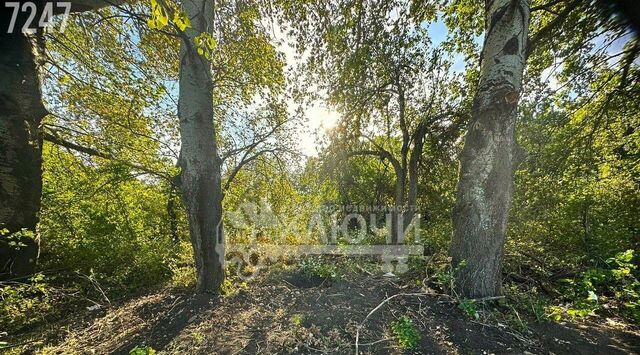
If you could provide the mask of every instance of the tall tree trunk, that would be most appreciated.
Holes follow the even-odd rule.
[[[412,137],[413,147],[409,160],[408,167],[408,182],[409,180],[407,203],[408,208],[405,212],[403,226],[403,232],[407,228],[412,221],[417,210],[418,182],[418,166],[421,160],[425,137],[427,129],[427,126],[425,122],[421,122],[417,127]]]
[[[25,229],[35,233],[38,217],[42,187],[41,157],[42,141],[40,134],[40,122],[47,112],[42,102],[39,75],[35,60],[35,48],[31,39],[19,32],[11,34],[0,31],[0,71],[2,75],[0,82],[0,229],[7,228],[10,234]],[[25,276],[34,273],[39,249],[38,238],[21,238],[21,242],[26,245],[18,249],[9,246],[4,236],[0,240],[0,278]]]
[[[401,84],[399,70],[396,70],[395,83],[398,92],[398,96],[397,100],[399,113],[399,123],[402,133],[402,143],[400,155],[400,161],[394,164],[394,168],[396,176],[394,210],[392,214],[392,223],[391,244],[399,244],[403,242],[404,238],[405,200],[407,184],[407,163],[410,141],[410,136],[405,118],[406,100],[403,86]]]
[[[21,33],[22,27],[29,18],[29,12],[20,11],[15,20],[13,33],[6,33],[13,14],[10,9],[4,8],[0,15],[0,97],[0,229],[6,228],[11,234],[25,229],[34,232],[36,237],[21,238],[21,243],[27,245],[17,249],[9,246],[5,238],[0,238],[0,278],[23,276],[33,274],[39,251],[39,239],[36,232],[42,189],[42,149],[41,120],[47,113],[42,101],[39,73],[35,49],[44,50],[41,28],[37,29],[37,41]],[[126,0],[71,0],[71,12],[81,12],[123,3]],[[45,1],[34,0],[36,7],[34,20],[29,27],[33,28],[41,17]],[[53,6],[54,15],[62,13],[64,8]]]
[[[181,148],[181,185],[183,201],[187,211],[197,275],[197,291],[205,293],[218,293],[224,277],[224,244],[221,221],[222,211],[222,198],[220,165],[221,161],[218,155],[213,118],[213,90],[211,76],[211,63],[197,52],[194,39],[198,34],[213,31],[213,0],[185,0],[182,6],[191,19],[192,28],[186,30],[186,36],[181,45],[180,58],[179,101],[178,113],[180,120]]]
[[[401,230],[403,226],[403,211],[405,203],[406,172],[405,169],[399,169],[396,173],[395,193],[393,210],[391,214],[392,220],[391,228],[392,227],[390,243],[394,245],[398,244],[402,241],[401,234]]]
[[[481,57],[481,69],[479,86],[475,96],[471,119],[461,155],[457,197],[453,215],[454,233],[451,247],[452,263],[457,266],[464,260],[466,265],[458,270],[456,281],[459,292],[466,297],[482,297],[499,295],[501,290],[501,270],[507,223],[513,189],[513,177],[516,155],[515,129],[518,99],[521,91],[530,14],[530,5],[528,0],[487,0],[485,11],[485,40]]]

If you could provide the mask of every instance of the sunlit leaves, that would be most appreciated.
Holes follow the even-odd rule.
[[[176,131],[171,125],[175,116],[175,108],[170,107],[171,89],[166,85],[177,76],[175,69],[177,45],[171,37],[157,36],[145,26],[137,26],[124,14],[113,8],[106,8],[97,13],[87,13],[71,22],[65,32],[50,34],[48,54],[52,64],[47,67],[48,74],[44,82],[45,99],[52,115],[45,119],[45,124],[54,127],[64,139],[116,156],[121,160],[137,164],[159,172],[167,172],[173,164],[171,159],[177,156],[170,142]],[[84,31],[88,27],[92,28],[90,32]]]
[[[169,16],[166,9],[157,2],[157,0],[150,0],[151,11],[151,15],[147,22],[148,26],[153,29],[161,29],[168,25],[169,21]]]
[[[175,11],[173,21],[176,25],[180,31],[184,31],[188,28],[191,28],[191,23],[189,19],[189,16],[183,11]]]
[[[194,37],[194,42],[197,47],[197,51],[199,55],[203,56],[209,60],[212,58],[213,51],[216,46],[216,41],[209,32],[204,32]]]
[[[443,20],[449,30],[447,40],[444,44],[450,50],[455,50],[461,52],[468,58],[476,57],[480,49],[477,43],[477,38],[483,34],[484,30],[484,3],[476,0],[453,0],[445,3],[442,8],[443,14]]]
[[[139,175],[131,173],[129,168],[116,162],[98,159],[97,164],[87,164],[82,158],[53,145],[45,144],[43,151],[44,166],[42,207],[39,229],[44,241],[42,267],[68,270],[94,276],[107,292],[133,290],[162,281],[168,276],[168,265],[180,246],[173,243],[170,234],[170,220],[167,214],[165,188],[162,184],[152,184]],[[180,235],[187,239],[186,224],[180,214]]]
[[[158,0],[150,0],[150,7],[151,11],[149,19],[147,21],[148,28],[160,30],[165,28],[171,21],[180,31],[184,31],[188,28],[191,28],[191,23],[188,14],[177,5],[172,3],[169,3],[164,1],[158,2]]]

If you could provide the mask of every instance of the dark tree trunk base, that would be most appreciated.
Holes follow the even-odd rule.
[[[41,155],[42,151],[42,139],[40,133],[41,120],[47,113],[42,102],[39,77],[32,40],[21,33],[0,33],[0,71],[3,75],[0,79],[0,229],[7,229],[11,234],[25,229],[36,235],[42,187]],[[13,278],[33,274],[39,251],[38,238],[21,238],[20,243],[27,245],[17,249],[8,245],[7,236],[0,238],[0,278]]]

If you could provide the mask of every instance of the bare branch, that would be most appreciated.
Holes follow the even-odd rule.
[[[550,36],[555,29],[562,25],[562,24],[571,13],[577,8],[580,3],[580,0],[574,0],[566,5],[563,11],[561,12],[551,21],[544,27],[530,37],[529,37],[527,42],[526,57],[530,56],[542,40]]]
[[[225,183],[224,190],[228,190],[231,184],[237,175],[241,170],[244,166],[254,161],[260,157],[269,153],[274,154],[279,151],[283,150],[279,148],[272,148],[270,149],[265,149],[261,150],[250,156],[248,156],[249,151],[245,152],[240,162],[235,166],[227,179]]]
[[[48,131],[42,130],[42,138],[49,142],[77,152],[121,163],[134,169],[159,177],[168,181],[173,185],[173,179],[165,173],[159,172],[139,164],[134,163],[115,158],[112,154],[101,151],[94,148],[83,146],[66,140],[59,136],[55,131],[51,130]]]
[[[91,11],[100,9],[105,7],[112,6],[118,6],[132,1],[122,0],[71,0],[71,12],[75,13]],[[64,14],[64,9],[56,6],[53,7],[54,15]]]

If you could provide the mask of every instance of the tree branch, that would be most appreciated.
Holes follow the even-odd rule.
[[[117,162],[123,164],[132,168],[167,180],[170,184],[174,184],[172,177],[160,172],[151,169],[141,165],[115,158],[112,154],[101,151],[94,148],[83,146],[66,140],[61,137],[54,131],[48,132],[44,130],[42,132],[42,138],[47,141],[56,145],[81,153]]]
[[[381,159],[386,159],[390,161],[394,168],[396,174],[402,170],[402,168],[399,162],[392,154],[385,150],[380,149],[378,150],[361,150],[355,151],[348,153],[348,157],[359,156],[366,156],[366,155],[379,157]]]
[[[121,0],[66,0],[71,3],[71,8],[70,12],[77,13],[97,10],[105,7],[122,5],[127,2],[131,2],[133,1]],[[58,6],[54,6],[53,11],[54,15],[59,15],[65,13],[64,8]],[[56,1],[59,2],[66,2],[64,1]]]
[[[553,31],[562,24],[571,13],[571,12],[577,8],[580,3],[580,0],[574,0],[566,5],[563,11],[561,12],[551,21],[544,27],[540,29],[537,33],[528,38],[527,44],[526,57],[529,57],[533,52],[541,41],[542,40],[547,37],[550,36]]]
[[[551,0],[553,1],[549,1],[548,3],[537,6],[531,7],[530,11],[532,12],[542,10],[552,11],[549,9],[553,6],[563,2],[565,2],[568,0]]]
[[[237,175],[241,170],[244,166],[255,160],[261,156],[270,153],[274,153],[281,150],[280,148],[274,148],[270,149],[264,149],[257,152],[248,158],[249,151],[245,152],[241,161],[236,165],[227,179],[225,183],[224,190],[228,190],[231,184]]]

